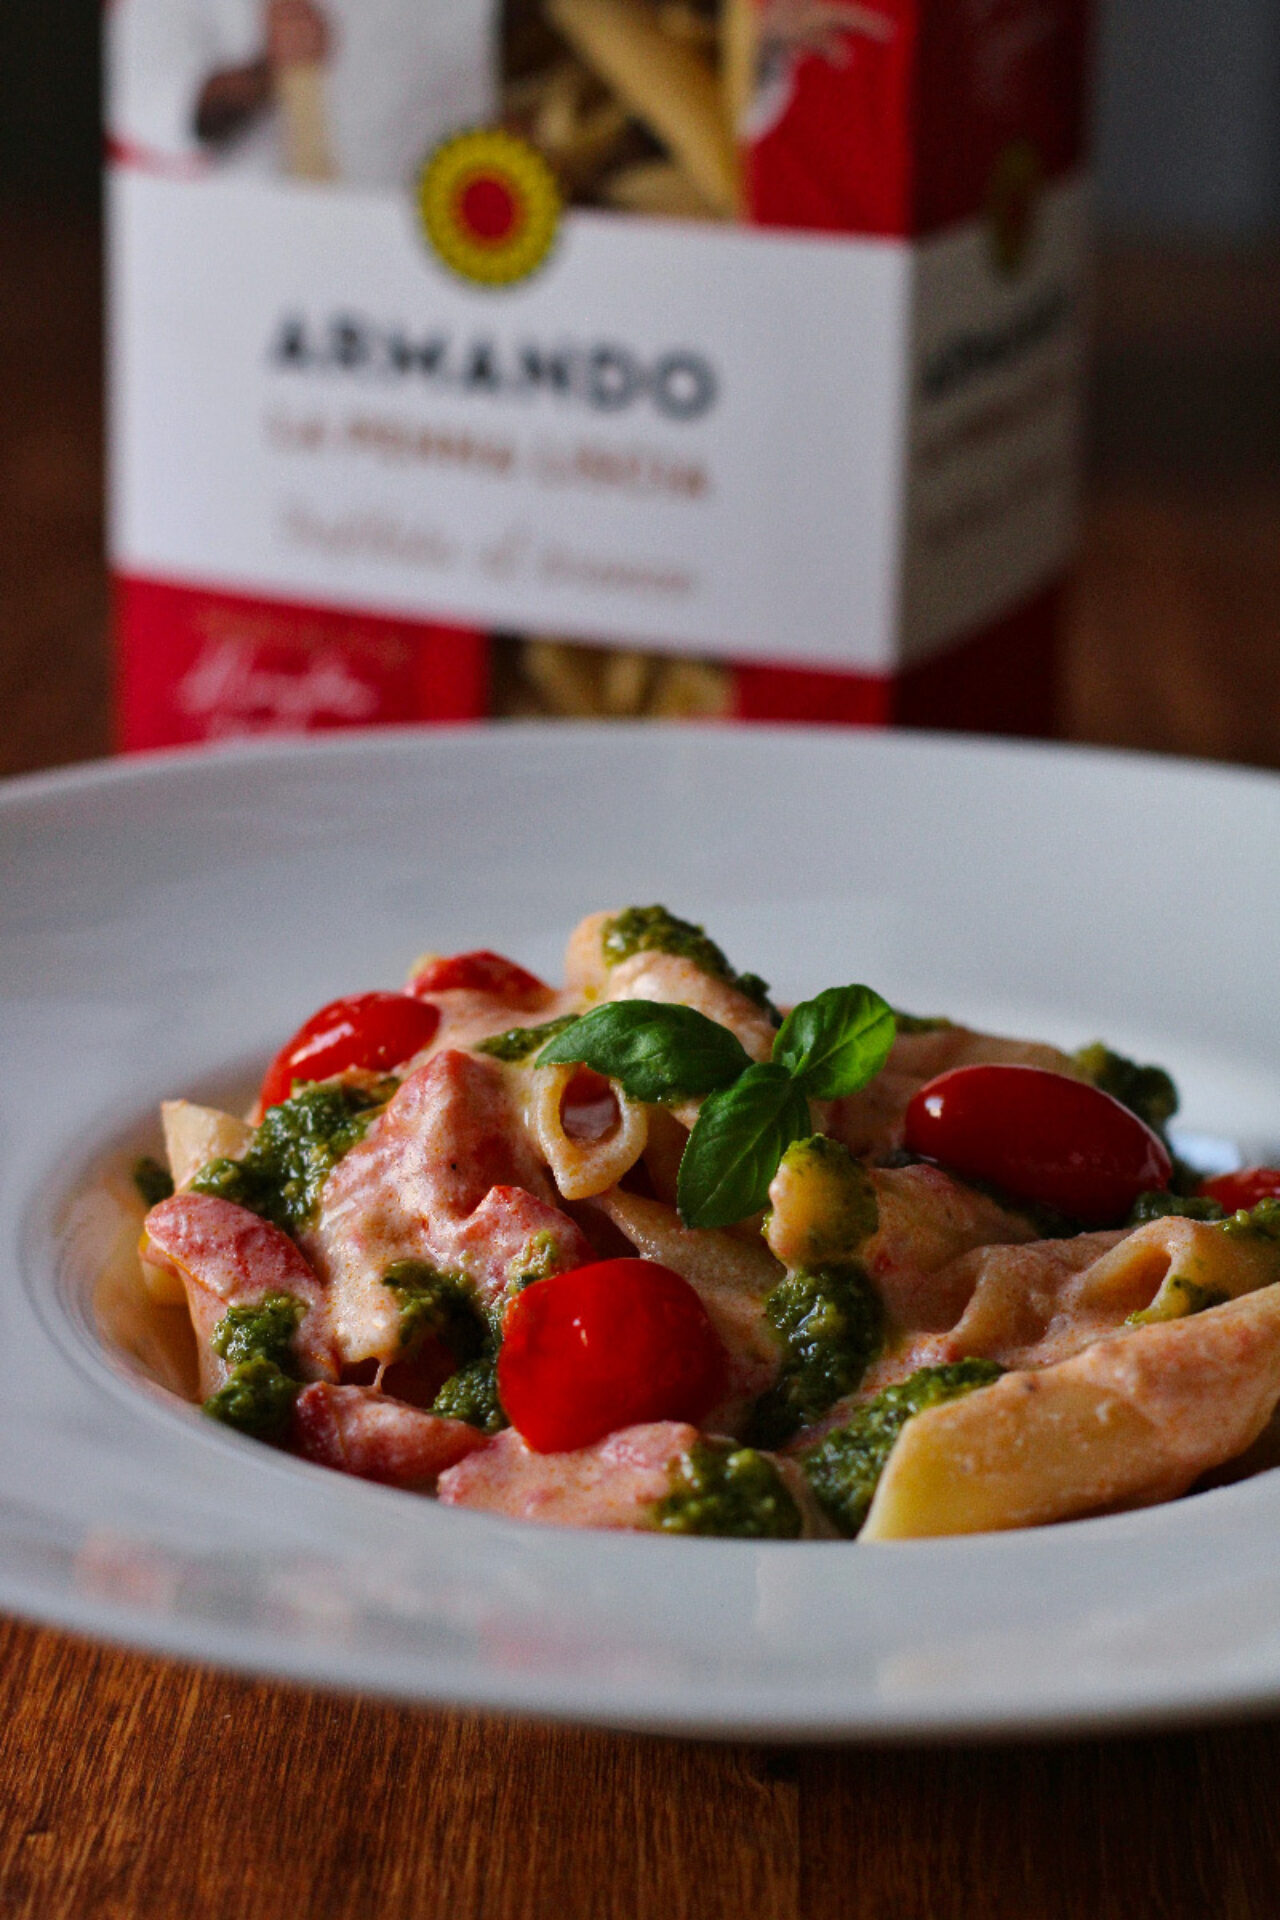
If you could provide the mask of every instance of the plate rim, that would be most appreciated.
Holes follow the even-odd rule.
[[[545,1698],[546,1689],[507,1672],[482,1686],[475,1674],[455,1693],[446,1682],[407,1686],[404,1677],[324,1671],[323,1649],[293,1649],[265,1635],[261,1646],[235,1648],[228,1632],[117,1607],[99,1597],[41,1592],[37,1608],[0,1558],[0,1607],[19,1616],[165,1657],[202,1661],[284,1682],[394,1699],[697,1738],[833,1742],[852,1739],[877,1744],[1062,1736],[1203,1723],[1207,1720],[1273,1713],[1280,1704],[1280,1668],[1266,1691],[1249,1679],[1186,1686],[1181,1696],[1028,1710],[1011,1701],[1000,1707],[966,1700],[949,1707],[932,1702],[915,1711],[899,1702],[887,1716],[834,1717],[811,1712],[792,1719],[767,1702],[710,1720],[661,1710],[649,1717],[621,1699],[601,1700],[600,1682],[589,1683],[596,1702],[588,1706],[565,1698],[562,1677],[550,1683],[560,1699]],[[508,743],[551,746],[555,730],[535,721],[490,728],[370,728],[292,739],[268,737],[209,750],[195,746],[8,776],[0,785],[0,810],[180,775],[194,775],[231,766],[357,759],[371,748],[406,753],[501,753]],[[1111,765],[1276,790],[1280,775],[1266,769],[1089,745],[1030,742],[994,736],[768,725],[739,730],[693,723],[673,730],[668,739],[741,749],[746,739],[825,741],[892,755],[901,748],[974,759],[989,755]],[[623,738],[656,745],[649,725],[604,722],[576,724],[568,730],[577,748],[611,747]],[[16,1207],[0,1202],[0,1227],[8,1211],[20,1224],[34,1196],[18,1194]],[[8,992],[0,980],[0,1005]]]

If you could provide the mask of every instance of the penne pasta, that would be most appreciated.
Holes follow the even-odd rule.
[[[635,164],[608,175],[602,183],[602,195],[609,205],[624,211],[654,217],[701,219],[724,217],[723,213],[709,202],[685,172],[670,161],[656,160]],[[638,698],[632,705],[618,710],[636,712],[643,710],[644,701]],[[622,654],[622,658],[639,658]]]
[[[322,63],[297,63],[280,67],[275,74],[275,87],[281,113],[286,173],[295,178],[328,182],[338,177],[329,135],[325,69]]]
[[[1040,1525],[1092,1512],[1174,1498],[1204,1473],[1241,1453],[1262,1435],[1280,1396],[1280,1286],[1271,1286],[1193,1317],[1112,1335],[1053,1367],[1011,1374],[966,1398],[922,1412],[907,1422],[893,1450],[861,1536],[867,1541]]]
[[[523,664],[530,680],[550,712],[567,717],[591,718],[602,712],[601,687],[601,661],[599,651],[553,639],[531,639],[523,645]]]
[[[720,42],[721,86],[726,123],[734,137],[739,136],[745,127],[755,88],[758,53],[758,0],[720,0],[719,38]]]
[[[211,1160],[222,1158],[237,1160],[243,1155],[252,1137],[252,1130],[248,1123],[231,1114],[181,1100],[162,1102],[161,1115],[168,1166],[175,1188],[186,1189],[200,1169]]]
[[[710,205],[728,215],[736,212],[739,197],[738,166],[734,141],[725,122],[716,74],[710,63],[687,44],[664,32],[656,10],[644,0],[548,0],[547,14],[568,41],[666,147]]]
[[[653,670],[652,663],[645,655],[633,652],[621,651],[609,654],[604,664],[601,693],[603,707],[606,712],[620,716],[633,715],[643,710]]]
[[[668,718],[727,717],[732,707],[732,681],[726,668],[702,661],[677,659],[667,661],[660,673],[648,710],[655,716]]]
[[[568,1065],[534,1070],[527,1112],[531,1132],[560,1192],[566,1199],[577,1201],[594,1198],[618,1184],[644,1154],[648,1136],[646,1108],[629,1100],[617,1085],[609,1089],[609,1099],[617,1117],[598,1138],[573,1138],[566,1129],[563,1105],[577,1069]]]
[[[309,1460],[432,1498],[547,1523],[782,1539],[860,1537],[870,1542],[1041,1525],[1164,1500],[1272,1462],[1280,1380],[1280,1168],[1195,1182],[1163,1138],[1178,1097],[1168,1074],[1091,1045],[1077,1053],[902,1014],[866,985],[838,984],[782,1014],[758,974],[739,971],[705,929],[654,904],[591,913],[570,935],[561,989],[491,950],[420,955],[401,994],[360,993],[311,1015],[272,1060],[254,1109],[260,1124],[180,1099],[161,1110],[174,1193],[153,1161],[140,1161],[142,1277],[122,1285],[119,1251],[140,1217],[113,1194],[86,1210],[112,1273],[102,1290],[133,1356],[169,1384],[188,1377],[173,1327],[189,1327],[201,1400],[212,1417]],[[646,657],[611,661],[614,701],[634,692]],[[576,670],[598,674],[599,659],[577,650]]]

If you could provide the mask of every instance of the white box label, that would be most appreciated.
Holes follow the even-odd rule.
[[[502,292],[469,288],[442,268],[416,231],[408,196],[230,177],[173,180],[119,167],[112,180],[113,559],[124,572],[280,598],[695,652],[884,672],[1003,610],[1059,568],[1070,537],[1081,245],[1076,187],[1045,195],[1042,242],[1017,282],[997,283],[976,224],[921,246],[571,212],[545,271]],[[1037,462],[1048,478],[1036,495],[1027,477]]]

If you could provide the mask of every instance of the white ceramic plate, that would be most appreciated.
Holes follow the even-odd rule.
[[[1267,776],[1091,753],[839,732],[543,729],[356,737],[88,769],[8,785],[0,807],[0,1606],[151,1648],[333,1685],[634,1727],[783,1738],[894,1737],[1112,1726],[1280,1704],[1280,1475],[1271,1474],[1146,1512],[1005,1536],[883,1546],[759,1544],[550,1531],[452,1511],[295,1462],[217,1428],[103,1347],[91,1304],[101,1222],[90,1193],[97,1169],[151,1138],[159,1098],[247,1085],[284,1032],[336,993],[397,982],[418,950],[492,945],[554,975],[567,928],[588,909],[657,898],[706,923],[739,964],[761,970],[787,998],[844,978],[867,979],[900,1004],[1078,1044],[1099,1035],[1175,1070],[1189,1126],[1263,1153],[1280,1141],[1280,897],[1271,882],[1280,833],[1280,783]]]

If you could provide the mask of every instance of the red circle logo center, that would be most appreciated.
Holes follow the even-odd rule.
[[[511,238],[521,219],[521,207],[515,193],[507,182],[491,174],[475,175],[462,186],[457,202],[459,221],[474,239],[490,243],[500,243]]]

